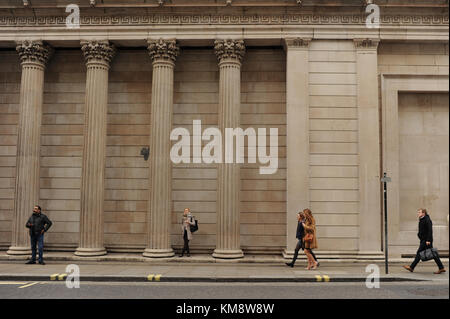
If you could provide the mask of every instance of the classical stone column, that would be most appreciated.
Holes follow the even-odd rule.
[[[45,66],[51,55],[53,49],[39,41],[23,41],[17,45],[16,49],[20,57],[22,68],[18,133],[17,153],[16,164],[16,178],[14,211],[11,246],[7,253],[13,255],[21,255],[30,253],[29,236],[28,230],[25,225],[29,217],[32,213],[34,205],[38,205],[39,198],[40,158],[40,135],[43,99],[44,77]]]
[[[359,253],[363,255],[374,253],[380,253],[382,245],[381,238],[382,213],[381,208],[380,155],[380,141],[378,99],[378,78],[377,55],[378,39],[355,39],[357,79],[357,94],[359,138],[358,142],[359,156],[359,202],[360,224]]]
[[[243,258],[243,253],[240,247],[240,168],[234,157],[232,163],[222,163],[218,165],[217,208],[217,231],[216,248],[213,253],[213,257],[218,258]],[[224,136],[226,128],[240,128],[241,78],[241,65],[245,52],[244,40],[216,40],[214,49],[219,61],[220,78],[219,87],[219,128]],[[225,157],[224,145],[222,153]]]
[[[286,225],[287,229],[286,236],[286,247],[283,253],[284,258],[292,259],[296,244],[297,213],[306,208],[310,208],[309,173],[310,164],[309,147],[309,50],[310,38],[294,38],[285,40],[285,48],[287,61],[286,70],[286,93],[287,135],[287,202]]]
[[[106,145],[107,110],[108,90],[108,76],[110,63],[115,53],[115,47],[106,41],[81,41],[81,48],[85,59],[87,70],[85,101],[84,140],[83,163],[82,171],[81,190],[80,233],[80,240],[75,255],[82,256],[97,256],[106,254],[103,242],[104,185]]]
[[[151,191],[148,215],[148,236],[147,247],[142,256],[149,257],[174,257],[174,252],[171,246],[170,237],[170,225],[172,209],[171,190],[171,184],[172,176],[171,172],[172,164],[170,157],[170,146],[171,148],[170,136],[172,121],[173,106],[174,72],[175,62],[179,52],[179,48],[175,40],[148,40],[148,46],[149,54],[152,60],[153,69],[152,82],[151,119],[150,154],[150,183]]]

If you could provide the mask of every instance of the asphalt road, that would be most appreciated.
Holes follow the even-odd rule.
[[[444,280],[432,282],[381,282],[379,288],[368,289],[364,283],[333,283],[329,282],[315,283],[171,283],[119,283],[97,282],[80,282],[80,288],[67,288],[64,282],[0,282],[0,299],[95,299],[99,298],[104,299],[231,299],[361,299],[449,299],[449,282]]]

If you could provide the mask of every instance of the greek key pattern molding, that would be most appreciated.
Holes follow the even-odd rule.
[[[161,25],[182,24],[191,25],[203,24],[228,25],[232,24],[243,25],[256,25],[260,24],[277,25],[291,25],[304,24],[309,25],[326,24],[333,25],[337,24],[342,25],[352,25],[365,24],[366,19],[365,15],[316,15],[312,14],[294,15],[215,15],[208,14],[200,15],[180,15],[174,14],[168,15],[156,15],[136,16],[80,16],[80,26],[112,25]],[[380,18],[380,23],[386,25],[449,25],[449,15],[382,15]],[[66,22],[66,16],[24,17],[16,17],[0,16],[0,26],[50,26],[63,26]]]

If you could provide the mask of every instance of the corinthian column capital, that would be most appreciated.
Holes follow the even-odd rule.
[[[160,61],[165,61],[175,63],[176,59],[179,54],[179,47],[175,39],[168,40],[160,39],[154,40],[148,40],[148,51],[153,63]]]
[[[87,66],[91,63],[100,63],[105,65],[109,67],[109,65],[113,58],[116,52],[115,46],[107,41],[99,41],[96,40],[92,41],[81,41],[81,47]]]
[[[27,63],[35,63],[39,64],[44,67],[50,58],[53,52],[53,50],[50,46],[45,44],[41,41],[31,41],[25,40],[17,43],[16,50],[18,53],[22,64]]]
[[[219,63],[225,60],[236,60],[241,63],[244,57],[245,53],[245,45],[243,40],[235,40],[227,39],[225,40],[216,40],[214,43],[214,47],[215,53],[219,61]]]

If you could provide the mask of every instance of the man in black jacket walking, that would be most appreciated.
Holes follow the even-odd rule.
[[[33,210],[33,215],[27,220],[26,226],[29,230],[30,238],[31,242],[32,258],[27,264],[36,264],[36,245],[38,245],[39,257],[39,264],[44,265],[43,256],[44,234],[47,230],[51,227],[52,223],[47,216],[41,213],[41,206],[36,205]]]
[[[432,222],[428,214],[426,209],[418,209],[417,215],[419,219],[418,234],[420,241],[419,249],[417,251],[415,259],[410,266],[402,266],[411,272],[413,272],[415,267],[419,263],[420,259],[419,253],[422,251],[432,247],[433,240],[432,227]],[[434,259],[439,268],[434,274],[439,274],[446,271],[438,255],[434,255]]]

